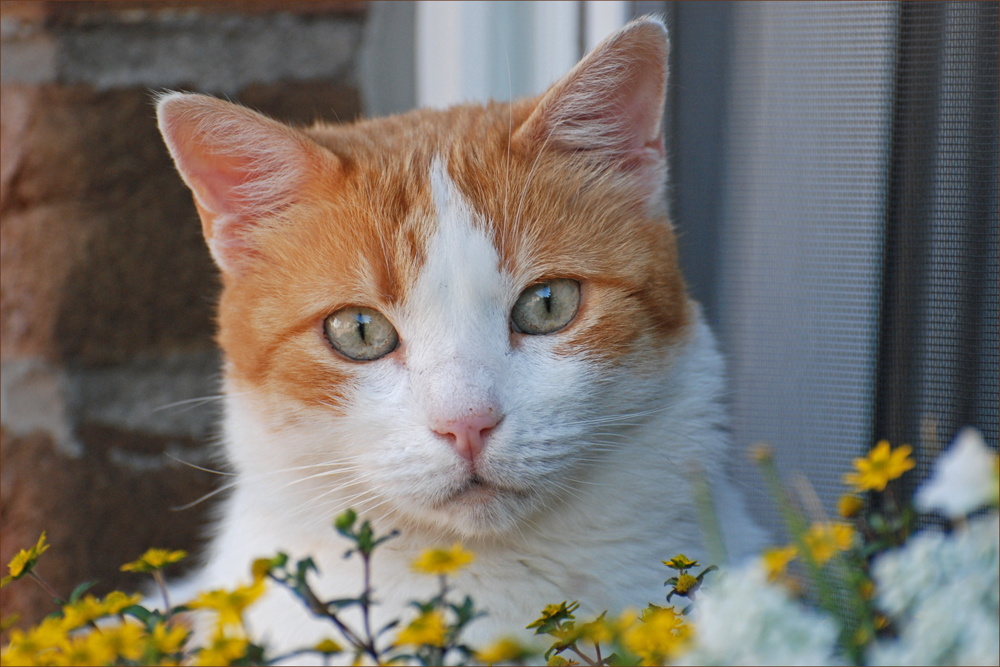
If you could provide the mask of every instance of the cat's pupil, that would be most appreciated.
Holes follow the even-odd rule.
[[[536,291],[536,295],[540,296],[544,300],[544,304],[547,312],[551,314],[552,310],[551,287],[546,284]]]
[[[366,325],[371,322],[371,317],[366,314],[360,313],[357,315],[358,329],[358,334],[360,339],[364,342],[368,342],[365,335],[366,329]]]

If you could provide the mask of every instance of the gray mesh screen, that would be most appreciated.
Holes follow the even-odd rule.
[[[870,440],[879,314],[882,220],[892,118],[891,99],[897,16],[895,5],[781,3],[736,5],[730,77],[727,160],[720,258],[720,332],[731,375],[733,430],[738,449],[762,440],[775,447],[779,465],[786,474],[804,473],[829,508],[842,491],[841,476]],[[753,465],[741,457],[735,460],[736,478],[749,487],[755,517],[772,528],[780,523],[761,491]]]
[[[734,438],[739,449],[759,440],[774,445],[785,478],[804,473],[832,515],[849,462],[881,438],[916,446],[921,472],[961,424],[976,424],[995,448],[997,440],[998,167],[997,130],[997,3],[775,3],[732,4],[722,39],[728,39],[721,212],[716,224],[716,293],[704,296],[716,305],[716,328],[729,363]],[[781,524],[751,463],[735,455],[734,476],[745,488],[755,517],[773,530]],[[684,6],[679,13],[679,49],[698,49],[698,44],[685,43]],[[685,211],[684,156],[680,156],[679,214]],[[697,149],[677,141],[678,151]]]

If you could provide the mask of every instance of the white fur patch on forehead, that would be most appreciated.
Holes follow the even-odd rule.
[[[499,255],[489,235],[481,213],[474,210],[449,176],[445,162],[436,156],[430,167],[429,178],[436,219],[436,228],[428,244],[424,264],[407,301],[408,323],[413,329],[410,338],[417,337],[413,342],[427,343],[438,349],[443,345],[455,352],[470,352],[468,345],[495,338],[498,325],[506,335],[506,314],[504,310],[511,281],[501,272]],[[425,336],[433,336],[436,340],[421,340]],[[411,352],[421,353],[411,345]]]

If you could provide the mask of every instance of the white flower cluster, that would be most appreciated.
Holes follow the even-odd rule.
[[[938,511],[952,519],[960,518],[984,505],[996,506],[1000,498],[1000,482],[997,475],[996,455],[988,449],[980,432],[976,428],[967,427],[961,430],[949,449],[936,460],[931,478],[917,490],[914,498],[917,508],[923,512]]]
[[[673,664],[702,665],[827,665],[836,663],[837,627],[833,620],[792,600],[784,588],[768,583],[766,573],[758,561],[740,569],[727,572],[699,595],[693,611],[695,632],[690,650],[678,657]]]
[[[1000,519],[996,513],[969,522],[967,527],[946,535],[940,532],[926,531],[911,538],[905,547],[882,555],[874,563],[873,571],[880,607],[897,621],[901,631],[897,640],[877,643],[869,656],[869,663],[879,665],[996,665],[1000,659]]]
[[[903,547],[880,555],[873,563],[872,574],[876,585],[878,606],[892,619],[899,633],[897,639],[877,641],[868,651],[865,663],[876,665],[997,665],[1000,661],[1000,516],[995,510],[988,515],[959,523],[951,535],[929,529],[912,536]],[[783,587],[769,583],[760,561],[727,573],[701,592],[693,612],[695,632],[690,648],[675,664],[703,665],[724,664],[838,664],[838,626],[831,618],[794,601]],[[965,429],[936,463],[930,479],[917,491],[915,502],[921,511],[937,511],[952,519],[960,519],[979,507],[998,505],[998,476],[996,458],[975,429]]]

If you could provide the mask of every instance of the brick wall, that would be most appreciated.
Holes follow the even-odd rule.
[[[174,89],[220,94],[292,123],[356,118],[361,108],[356,73],[367,6],[365,2],[3,2],[0,113],[0,357],[2,432],[0,450],[0,559],[4,563],[46,529],[52,546],[38,570],[65,596],[77,582],[99,579],[98,591],[141,584],[117,568],[150,546],[197,550],[211,502],[174,512],[217,487],[218,477],[178,463],[177,459],[214,467],[209,444],[215,434],[216,401],[199,399],[217,394],[219,358],[213,343],[212,310],[218,284],[189,195],[172,166],[156,128],[151,91]],[[46,596],[27,581],[0,592],[3,614],[20,613],[24,625],[54,610]]]

